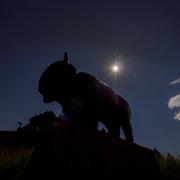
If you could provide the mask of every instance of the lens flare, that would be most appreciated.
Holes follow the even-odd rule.
[[[112,66],[112,71],[116,73],[120,70],[119,66],[115,64],[113,65]]]

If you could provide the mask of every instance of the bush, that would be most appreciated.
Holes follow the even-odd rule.
[[[6,146],[2,146],[4,147],[0,147],[0,179],[3,180],[8,179],[8,180],[12,179],[16,179],[23,171],[27,164],[27,163],[29,160],[33,151],[34,147],[26,147]]]
[[[163,155],[158,152],[158,151],[155,151],[156,156],[158,163],[159,163],[162,176],[162,179],[165,180],[180,180],[180,156],[175,156],[168,153],[169,154]]]

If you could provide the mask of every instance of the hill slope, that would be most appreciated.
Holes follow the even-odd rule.
[[[39,178],[52,179],[54,178],[59,179],[65,179],[68,177],[78,177],[87,179],[93,177],[108,177],[114,179],[160,179],[160,174],[154,151],[137,145],[129,143],[124,140],[121,140],[108,134],[105,134],[89,128],[79,126],[75,124],[61,121],[57,126],[50,129],[36,138],[36,145],[33,154],[25,171],[21,178],[27,180]]]

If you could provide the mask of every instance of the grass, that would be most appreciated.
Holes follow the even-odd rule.
[[[8,146],[0,146],[0,179],[2,180],[9,179],[17,179],[23,171],[27,164],[30,158],[34,148],[32,147],[26,147]]]
[[[162,180],[180,180],[180,156],[175,156],[168,153],[169,154],[163,155],[156,151],[156,157],[158,162],[160,166],[160,170],[162,175]]]
[[[24,170],[29,160],[34,149],[34,147],[32,146],[14,146],[10,145],[8,146],[0,146],[0,179],[3,180],[13,180],[18,179],[18,178]],[[180,156],[174,156],[170,154],[163,155],[156,150],[155,149],[156,158],[159,164],[161,173],[162,175],[162,180],[180,180]]]

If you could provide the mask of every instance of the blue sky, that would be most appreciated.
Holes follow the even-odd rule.
[[[49,104],[43,104],[41,95],[37,92],[38,81],[41,74],[49,64],[63,58],[64,51],[68,51],[70,61],[76,67],[78,71],[84,71],[95,75],[100,79],[104,81],[114,89],[114,76],[109,72],[110,64],[117,60],[123,64],[123,69],[117,78],[117,84],[116,91],[121,95],[130,103],[132,111],[132,121],[134,134],[136,143],[152,148],[155,147],[163,152],[180,153],[180,146],[179,142],[180,134],[180,121],[178,121],[179,96],[179,89],[180,85],[179,81],[173,82],[180,78],[180,53],[179,49],[180,35],[180,2],[175,0],[163,1],[139,1],[117,1],[113,0],[109,1],[83,1],[79,0],[41,1],[35,0],[17,1],[7,0],[0,2],[0,21],[1,25],[0,32],[0,81],[1,85],[0,96],[0,129],[13,130],[17,128],[17,122],[21,121],[25,124],[31,116],[48,110],[52,110],[59,114],[61,109],[59,105],[55,103]]]

